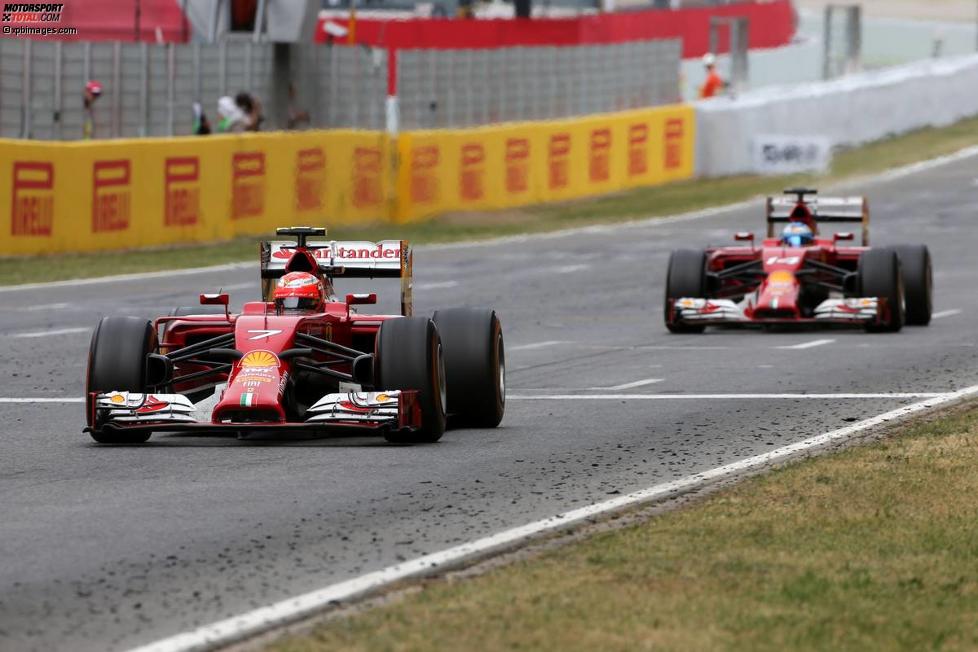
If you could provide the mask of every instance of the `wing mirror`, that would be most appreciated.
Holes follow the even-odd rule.
[[[218,305],[229,306],[229,295],[226,293],[220,293],[216,294],[199,294],[199,301],[201,305]]]
[[[376,293],[371,293],[367,294],[346,294],[346,305],[371,305],[377,303],[377,297]]]
[[[833,238],[835,242],[842,241],[850,241],[854,240],[854,234],[850,232],[840,232],[834,234],[834,238]]]
[[[748,241],[753,243],[754,239],[754,234],[750,232],[737,232],[733,238],[737,241]]]

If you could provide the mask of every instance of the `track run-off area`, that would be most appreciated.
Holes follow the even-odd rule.
[[[935,318],[930,326],[887,335],[840,330],[774,332],[711,329],[702,335],[669,335],[661,321],[665,266],[671,249],[731,242],[734,231],[765,229],[761,201],[676,218],[479,243],[418,247],[415,260],[416,313],[457,305],[493,305],[502,320],[507,346],[508,409],[500,429],[449,431],[439,444],[399,448],[371,438],[295,439],[278,442],[158,435],[142,447],[98,447],[81,431],[83,378],[91,329],[102,315],[131,314],[151,318],[178,305],[192,305],[200,291],[229,290],[233,306],[258,297],[258,264],[2,289],[0,320],[0,417],[5,425],[0,442],[0,650],[126,650],[155,643],[158,650],[192,649],[214,639],[234,638],[397,580],[513,544],[536,534],[644,501],[659,499],[864,433],[874,426],[978,393],[978,295],[975,291],[978,197],[974,152],[838,190],[870,196],[872,244],[925,243],[931,247],[935,273]]]

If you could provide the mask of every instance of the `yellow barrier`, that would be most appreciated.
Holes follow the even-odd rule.
[[[224,239],[243,234],[268,234],[277,226],[299,222],[322,223],[328,214],[330,223],[346,223],[383,218],[389,214],[388,138],[380,132],[324,131],[185,138],[106,141],[87,143],[43,143],[0,140],[0,207],[8,209],[5,237],[0,238],[0,255],[114,249]]]
[[[69,143],[0,140],[0,208],[7,216],[0,240],[0,256],[115,249],[218,240],[246,234],[268,234],[277,226],[290,223],[339,224],[384,219],[398,221],[417,220],[447,211],[492,209],[587,196],[693,176],[694,116],[692,107],[672,106],[569,120],[511,124],[481,129],[409,132],[399,135],[395,149],[386,133],[363,131],[326,131]]]
[[[567,120],[521,123],[476,129],[419,131],[402,134],[398,142],[399,160],[396,197],[396,219],[413,220],[448,211],[494,209],[598,195],[639,186],[653,185],[693,177],[695,114],[689,106],[670,106]]]

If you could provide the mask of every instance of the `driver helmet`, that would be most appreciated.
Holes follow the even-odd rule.
[[[273,296],[277,311],[281,313],[297,313],[318,312],[322,311],[326,300],[326,292],[323,282],[313,274],[306,272],[291,272],[284,275],[278,282]]]
[[[791,247],[800,247],[808,245],[812,243],[814,239],[814,234],[811,228],[806,224],[799,222],[794,222],[787,225],[783,230],[781,240],[784,245]]]

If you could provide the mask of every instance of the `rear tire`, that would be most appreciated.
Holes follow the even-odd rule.
[[[404,317],[386,320],[382,323],[377,334],[375,369],[375,386],[382,390],[417,390],[422,416],[421,429],[413,432],[389,432],[384,438],[394,443],[431,443],[439,440],[446,429],[446,390],[444,361],[441,342],[437,328],[431,319],[420,317]]]
[[[99,322],[92,336],[86,382],[86,396],[92,392],[123,391],[142,393],[147,391],[145,379],[146,355],[154,351],[157,345],[157,335],[149,321],[133,317],[105,317]],[[148,432],[129,433],[125,432],[91,432],[91,436],[98,443],[133,444],[146,442],[152,434]]]
[[[672,252],[668,265],[664,303],[664,318],[667,329],[673,333],[688,334],[704,332],[706,326],[678,322],[672,319],[674,311],[670,303],[683,297],[698,298],[704,297],[706,289],[705,276],[705,252],[697,250],[685,249],[680,249]]]
[[[867,325],[867,332],[897,332],[902,328],[905,318],[905,306],[903,282],[899,257],[893,248],[879,248],[865,251],[860,257],[858,265],[860,296],[882,298],[886,299],[888,309],[886,318],[883,323]]]
[[[925,326],[930,323],[932,312],[932,294],[933,278],[931,260],[928,248],[924,245],[899,245],[894,248],[899,256],[902,270],[906,308],[906,325],[917,326]]]
[[[433,318],[441,338],[444,354],[448,401],[447,410],[453,425],[489,428],[496,428],[502,420],[505,408],[505,355],[501,325],[494,311],[490,309],[468,308],[456,308],[434,312]]]

